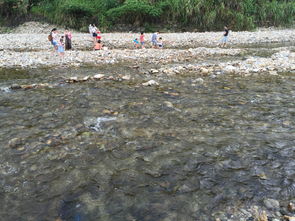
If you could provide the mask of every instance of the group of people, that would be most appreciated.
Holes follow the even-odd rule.
[[[152,34],[152,38],[151,40],[153,49],[154,48],[163,48],[163,46],[164,46],[162,37],[158,37],[159,32],[156,32]],[[145,47],[145,37],[144,32],[141,32],[139,39],[139,42],[137,37],[133,41],[135,48],[140,48],[144,49]]]
[[[60,36],[57,29],[55,27],[54,30],[53,28],[48,36],[48,39],[51,43],[54,48],[54,50],[58,52],[60,54],[58,55],[64,56],[65,49],[66,50],[71,50],[72,48],[72,33],[67,29],[65,30],[64,35]]]
[[[95,24],[90,24],[88,28],[89,30],[89,32],[93,40],[93,44],[94,50],[102,50],[103,46],[101,40],[101,31],[97,28]]]
[[[158,37],[159,33],[158,31],[154,33],[153,32],[151,39],[152,47],[154,48],[158,48],[160,49],[164,47],[164,45],[162,37]],[[135,48],[145,48],[145,37],[143,32],[141,32],[139,39],[140,39],[138,42],[138,38],[136,38],[133,40]],[[228,40],[229,30],[227,26],[225,26],[223,36],[219,45],[221,47],[226,47]]]
[[[49,36],[48,35],[48,40],[50,41],[53,46],[55,51],[57,51],[62,57],[64,54],[65,50],[69,50],[72,49],[72,33],[67,29],[65,30],[64,35],[60,36],[56,28],[52,29]],[[102,40],[101,31],[97,28],[95,24],[90,24],[89,27],[89,32],[91,36],[93,43],[93,49],[96,50],[100,50],[105,49],[107,48],[103,47]],[[158,31],[154,33],[153,33],[151,38],[152,48],[155,48],[160,49],[164,47],[164,45],[162,37],[158,37],[159,33]],[[144,49],[145,47],[145,36],[144,32],[141,32],[139,37],[139,41],[137,37],[133,40],[134,46],[134,47],[138,49],[140,48]],[[228,41],[229,30],[225,25],[224,30],[223,37],[220,43],[221,48],[222,47],[226,47],[226,45]]]

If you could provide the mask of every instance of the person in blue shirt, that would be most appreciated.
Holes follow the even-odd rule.
[[[140,46],[138,39],[137,38],[133,40],[135,48],[139,48]]]

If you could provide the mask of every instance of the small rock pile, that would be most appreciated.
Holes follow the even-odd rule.
[[[250,57],[245,60],[239,60],[235,61],[223,62],[216,64],[200,64],[194,65],[190,64],[186,65],[182,65],[169,68],[152,69],[148,72],[151,74],[165,74],[170,75],[191,73],[193,72],[202,75],[209,75],[213,74],[217,75],[222,74],[242,74],[244,75],[262,73],[268,73],[272,75],[276,75],[281,72],[295,71],[295,53],[288,51],[282,51],[274,54],[269,58],[255,57]]]

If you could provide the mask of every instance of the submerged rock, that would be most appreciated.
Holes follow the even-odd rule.
[[[12,139],[8,142],[8,146],[11,148],[16,148],[23,144],[23,139],[21,138],[14,138]]]
[[[278,201],[273,199],[266,199],[262,202],[264,202],[265,207],[272,210],[276,210],[280,208],[280,205]]]
[[[204,82],[204,80],[202,78],[198,78],[194,81],[201,84],[205,83]]]
[[[290,221],[295,221],[295,217],[288,216],[284,216],[284,218]]]

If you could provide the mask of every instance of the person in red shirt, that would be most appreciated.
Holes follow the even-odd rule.
[[[97,40],[101,40],[101,33],[99,29],[98,29],[96,33],[97,34],[96,38]]]
[[[140,39],[140,43],[143,50],[144,48],[145,40],[144,39],[145,35],[144,37],[144,32],[141,32]]]

